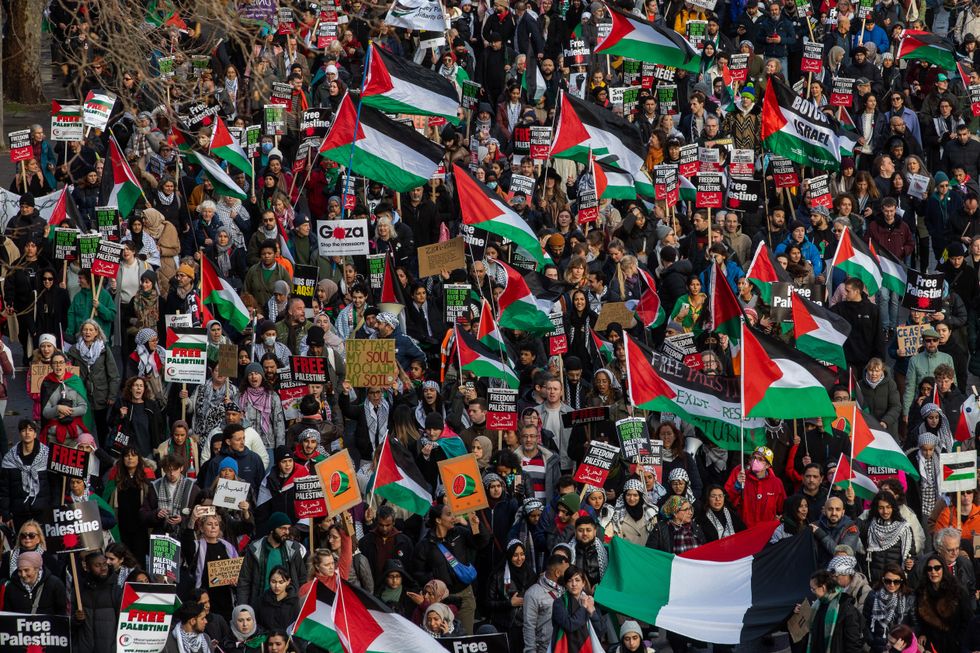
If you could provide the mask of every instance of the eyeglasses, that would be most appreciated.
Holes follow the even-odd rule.
[[[30,532],[20,533],[20,539],[34,539],[39,537],[39,533]]]
[[[882,578],[882,582],[886,585],[892,586],[899,585],[904,581],[899,578]]]
[[[942,571],[942,566],[936,565],[930,565],[926,567],[927,571],[933,572]]]
[[[682,512],[693,511],[693,507],[689,505],[688,506],[678,509],[678,512]]]
[[[54,280],[54,278],[49,276],[46,276],[41,279],[45,282],[53,282]]]
[[[926,343],[935,342],[939,342],[939,340],[935,338],[925,338],[922,340]]]

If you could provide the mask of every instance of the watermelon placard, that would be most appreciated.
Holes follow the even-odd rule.
[[[446,500],[452,511],[458,515],[485,508],[489,506],[477,461],[472,455],[467,454],[438,462],[440,476],[443,484],[446,489]]]
[[[351,457],[347,450],[342,450],[315,465],[316,475],[322,490],[322,498],[325,504],[326,514],[331,518],[361,503],[362,499],[359,486],[356,480],[356,473]]]

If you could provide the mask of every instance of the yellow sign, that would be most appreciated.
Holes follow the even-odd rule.
[[[218,587],[231,585],[237,582],[244,559],[241,557],[228,559],[209,561],[207,567],[208,587]]]
[[[457,514],[472,512],[489,506],[476,458],[470,454],[466,454],[451,459],[440,461],[438,465],[441,479],[446,491],[447,502],[452,511]]]
[[[354,466],[348,450],[341,450],[315,465],[315,469],[323,489],[323,494],[326,502],[328,516],[332,517],[359,504],[362,500]]]
[[[388,388],[396,379],[397,369],[395,353],[395,341],[391,339],[357,339],[351,338],[346,341],[346,379],[353,387],[375,387]]]

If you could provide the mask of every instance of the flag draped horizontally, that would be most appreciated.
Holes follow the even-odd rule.
[[[103,206],[114,206],[118,208],[120,218],[124,220],[129,217],[143,192],[139,183],[114,136],[110,136],[109,145],[108,165],[104,170],[100,195],[100,200]]]
[[[215,189],[215,194],[222,196],[227,196],[237,198],[243,200],[247,199],[247,195],[237,184],[214,160],[209,157],[191,150],[188,154],[189,161],[198,163],[202,168],[204,173],[211,181]]]
[[[611,28],[608,34],[597,42],[595,53],[625,57],[630,59],[679,68],[692,72],[698,72],[701,60],[700,52],[680,34],[671,28],[646,21],[633,14],[628,14],[606,4],[612,20]]]
[[[843,348],[851,329],[850,323],[843,317],[795,292],[791,292],[792,320],[796,346],[799,350],[816,359],[846,369],[847,365]]]
[[[799,164],[833,171],[840,167],[839,137],[833,124],[813,103],[797,95],[790,86],[777,79],[766,88],[761,117],[762,122],[761,133],[767,149],[772,152],[777,152]]]
[[[394,437],[385,437],[372,484],[373,491],[380,496],[414,514],[426,515],[432,503],[432,496],[428,485],[409,451]]]
[[[223,161],[236,168],[247,175],[252,175],[252,163],[237,140],[230,133],[224,121],[220,116],[217,115],[210,142],[209,151]]]
[[[543,249],[534,231],[524,219],[510,208],[500,197],[470,175],[469,171],[457,164],[454,167],[454,175],[463,223],[474,226],[514,242],[520,250],[538,263],[538,270],[554,262]]]
[[[442,161],[444,149],[411,127],[394,121],[376,109],[361,106],[359,124],[357,118],[357,110],[348,94],[341,101],[333,123],[319,150],[320,155],[343,166],[351,165],[351,148],[353,147],[353,172],[383,184],[396,191],[403,192],[425,185],[433,176]]]
[[[827,390],[835,381],[835,375],[818,362],[777,339],[757,331],[743,323],[742,344],[742,391],[743,415],[747,417],[764,417],[784,419],[829,416],[836,414]]]
[[[640,153],[646,151],[633,124],[622,118],[593,104],[581,100],[566,92],[561,92],[558,104],[558,112],[555,119],[555,131],[550,154],[556,158],[568,159],[588,165],[590,152],[601,162],[618,169],[627,171],[635,178],[640,176],[644,158]]]
[[[785,539],[759,550],[766,540],[757,536],[754,528],[726,539],[726,548],[718,547],[705,552],[709,559],[695,559],[700,550],[711,546],[699,547],[683,555],[676,555],[638,545],[618,537],[611,539],[608,567],[595,592],[596,602],[613,611],[701,641],[719,644],[739,644],[758,638],[784,622],[802,595],[806,594],[811,573],[815,570],[812,533],[806,528],[796,537]],[[736,546],[734,541],[751,537],[750,546]],[[731,560],[731,552],[740,550],[747,555]],[[771,533],[772,524],[766,524],[758,530],[765,536],[764,527]]]
[[[447,78],[430,69],[394,55],[372,43],[369,46],[369,63],[362,95],[363,104],[390,114],[428,115],[442,117],[454,124],[461,123],[458,115],[459,97],[455,87]]]
[[[867,294],[871,296],[875,295],[881,287],[883,282],[883,276],[878,261],[861,238],[853,234],[850,228],[846,228],[841,236],[830,266],[845,271],[848,277],[855,277],[861,280],[865,285]]]
[[[915,59],[929,62],[946,71],[957,70],[957,57],[954,44],[944,38],[929,31],[917,30],[905,30],[900,44],[898,59]]]
[[[206,257],[201,257],[201,296],[203,304],[210,304],[219,316],[240,334],[250,322],[249,312],[241,298],[228,281],[220,277]]]
[[[498,299],[499,312],[498,319],[498,324],[503,327],[519,330],[540,335],[550,332],[553,328],[549,315],[549,310],[542,305],[546,302],[541,301],[533,294],[521,273],[501,261],[497,260],[493,262],[504,270],[506,280],[503,285],[504,289]]]
[[[501,360],[499,352],[492,351],[484,346],[470,333],[456,328],[456,341],[459,363],[461,371],[469,371],[479,378],[496,378],[505,382],[510,389],[517,389],[520,384],[519,377],[509,365]]]

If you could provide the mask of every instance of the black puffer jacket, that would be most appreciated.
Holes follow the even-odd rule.
[[[19,579],[8,579],[0,588],[0,609],[6,612],[53,615],[68,615],[68,602],[66,589],[61,580],[42,569],[41,581],[33,590],[28,590]]]
[[[862,399],[861,404],[864,409],[880,422],[884,422],[887,426],[886,430],[896,438],[898,434],[898,424],[901,414],[901,398],[895,380],[886,368],[884,377],[876,386],[872,386],[864,375],[859,382]]]

